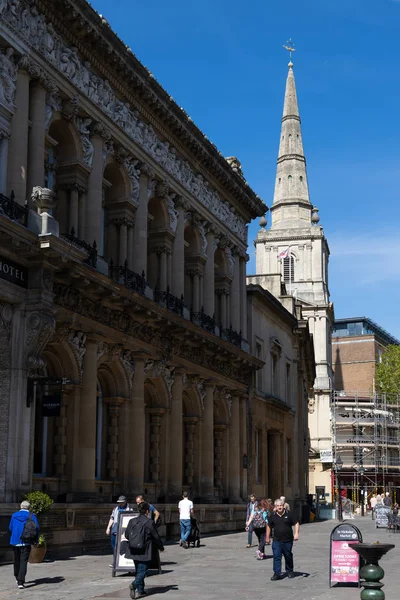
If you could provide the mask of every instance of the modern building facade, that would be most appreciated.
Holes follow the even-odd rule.
[[[296,304],[301,305],[302,316],[308,324],[313,340],[316,370],[313,388],[309,395],[309,442],[311,451],[309,481],[310,493],[315,493],[315,486],[324,485],[330,490],[330,471],[326,472],[320,460],[320,451],[331,447],[330,412],[330,398],[332,386],[331,332],[333,320],[333,306],[330,300],[328,281],[329,247],[323,229],[319,224],[318,210],[310,201],[298,103],[292,62],[290,62],[286,85],[274,196],[271,212],[271,227],[267,229],[265,216],[260,219],[260,230],[255,241],[256,253],[256,276],[250,278],[253,283],[258,283],[277,297],[291,312]]]

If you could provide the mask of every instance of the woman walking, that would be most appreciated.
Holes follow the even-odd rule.
[[[259,501],[257,506],[248,520],[245,526],[249,527],[252,525],[253,530],[257,537],[259,544],[257,552],[257,560],[264,560],[265,556],[264,552],[266,535],[266,526],[268,522],[268,519],[273,509],[272,505],[267,500],[263,499]]]

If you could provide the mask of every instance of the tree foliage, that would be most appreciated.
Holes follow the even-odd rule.
[[[381,362],[377,364],[376,371],[376,379],[377,387],[381,393],[386,393],[388,401],[395,401],[396,396],[400,395],[400,346],[394,345],[388,345],[381,356]]]

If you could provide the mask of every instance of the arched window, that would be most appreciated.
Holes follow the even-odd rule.
[[[284,258],[283,263],[283,277],[285,282],[293,282],[294,280],[294,258],[291,254],[290,258],[289,256]]]

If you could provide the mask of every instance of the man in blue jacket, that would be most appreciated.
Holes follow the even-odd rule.
[[[19,589],[23,589],[25,585],[25,580],[29,556],[32,544],[36,542],[39,536],[39,526],[36,515],[30,513],[30,503],[27,501],[23,501],[20,506],[20,510],[14,513],[11,518],[9,526],[9,529],[11,533],[10,543],[13,547],[14,553],[14,574]],[[36,527],[36,536],[35,540],[23,541],[22,540],[26,523],[30,517],[32,514],[32,519]]]

